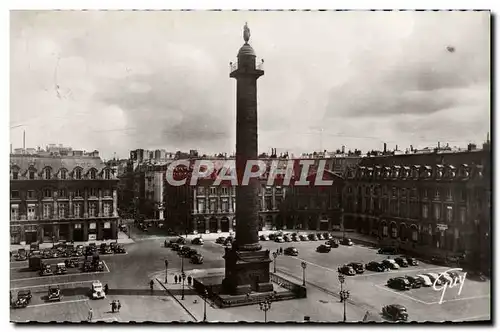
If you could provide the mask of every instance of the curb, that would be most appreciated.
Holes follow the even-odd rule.
[[[157,278],[155,278],[156,280],[164,289],[172,298],[174,298],[177,303],[193,318],[195,322],[198,322],[197,318],[188,310],[180,300],[176,298],[164,284]]]

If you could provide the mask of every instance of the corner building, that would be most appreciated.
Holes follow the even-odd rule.
[[[118,181],[112,168],[107,166],[100,158],[97,151],[87,154],[80,151],[72,151],[67,155],[51,155],[41,150],[32,155],[18,154],[10,154],[10,226],[11,244],[27,244],[35,242],[82,241],[88,241],[116,239],[118,218],[117,205],[117,189]]]

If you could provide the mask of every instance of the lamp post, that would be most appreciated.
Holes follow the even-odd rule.
[[[350,296],[350,292],[346,290],[343,290],[343,285],[345,281],[345,276],[339,274],[338,279],[341,285],[340,297],[340,301],[343,302],[343,322],[346,322],[346,302],[347,300]]]
[[[204,311],[203,322],[206,322],[207,321],[206,312],[206,306],[207,302],[208,292],[205,288],[204,290],[204,294],[203,292],[204,298]]]
[[[274,265],[274,269],[273,270],[275,274],[276,272],[276,261],[278,254],[275,252],[273,252],[273,256],[274,260],[273,261]]]
[[[260,303],[259,304],[260,310],[264,312],[265,322],[266,324],[267,322],[267,311],[271,309],[271,301],[272,300],[268,299]]]
[[[168,260],[165,260],[165,274],[166,272],[165,277],[165,283],[169,282],[168,281],[167,277],[168,273]]]
[[[184,300],[184,288],[186,276],[184,272],[182,272],[182,296],[181,300]]]
[[[306,286],[305,279],[305,271],[307,266],[306,262],[301,262],[301,266],[303,270],[303,284],[301,285]]]

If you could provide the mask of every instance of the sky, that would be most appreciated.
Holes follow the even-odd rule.
[[[132,149],[165,149],[172,152],[193,149],[209,154],[235,151],[236,109],[236,81],[229,77],[229,62],[234,61],[243,41],[243,26],[246,21],[251,31],[250,43],[259,58],[265,59],[265,74],[258,81],[259,152],[269,152],[272,147],[279,152],[300,153],[341,148],[367,150],[383,148],[383,142],[403,150],[412,145],[417,148],[447,144],[464,147],[470,142],[483,143],[490,128],[490,12],[249,12],[59,11],[12,11],[10,17],[10,141],[14,148],[22,147],[25,130],[27,147],[42,147],[54,143],[88,151],[99,150],[103,158],[126,158]]]

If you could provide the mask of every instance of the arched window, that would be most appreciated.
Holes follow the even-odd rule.
[[[75,171],[75,179],[80,180],[82,177],[82,173],[80,168],[77,168]]]
[[[105,175],[105,179],[108,180],[111,178],[111,173],[110,169],[105,169],[104,173]]]
[[[66,180],[67,175],[67,171],[64,169],[63,168],[60,172],[60,179],[65,180]]]
[[[44,171],[44,179],[47,180],[51,179],[51,172],[50,168],[46,168]]]
[[[96,171],[93,169],[91,169],[90,172],[90,179],[96,179]]]

